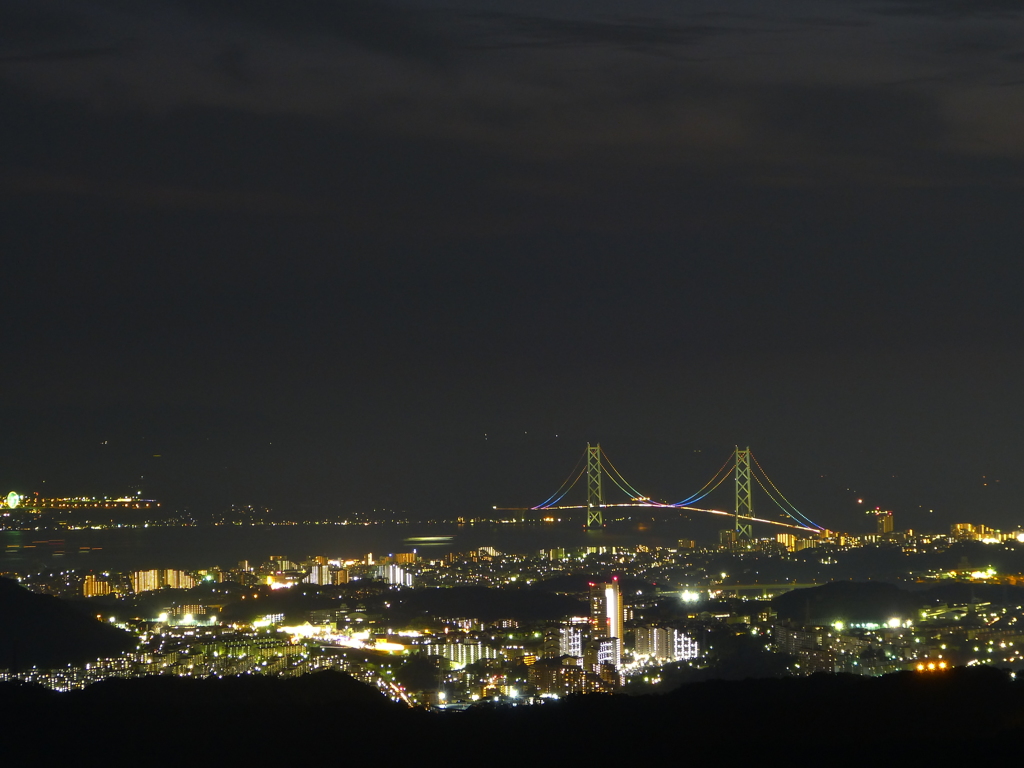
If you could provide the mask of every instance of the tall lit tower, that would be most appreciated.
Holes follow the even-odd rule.
[[[625,615],[621,593],[619,589],[617,577],[613,577],[612,582],[590,583],[590,599],[591,621],[596,637],[606,637],[614,639],[616,647],[614,664],[617,668],[621,662]]]

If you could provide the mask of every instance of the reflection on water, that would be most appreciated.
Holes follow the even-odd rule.
[[[429,557],[488,546],[503,552],[526,553],[549,547],[620,546],[650,545],[675,546],[679,538],[707,539],[713,533],[684,520],[617,523],[596,531],[587,531],[580,525],[566,522],[543,525],[486,524],[466,525],[299,525],[259,527],[229,526],[62,531],[58,532],[0,531],[0,571],[26,572],[46,568],[84,568],[96,570],[128,570],[148,568],[200,568],[232,565],[241,560],[262,561],[272,554],[299,559],[316,555],[351,558],[416,550]]]

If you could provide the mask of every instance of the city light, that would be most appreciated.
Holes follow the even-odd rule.
[[[308,557],[298,562],[278,554],[264,561],[191,571],[153,569],[123,573],[107,570],[78,574],[72,569],[22,577],[44,591],[101,596],[114,603],[137,593],[147,595],[156,620],[120,622],[102,610],[100,619],[134,633],[144,653],[96,662],[70,673],[24,672],[18,678],[68,689],[115,674],[229,675],[243,673],[295,675],[323,668],[354,670],[392,699],[423,705],[469,705],[472,697],[525,704],[577,693],[645,691],[673,679],[663,669],[674,663],[698,670],[713,669],[721,638],[747,635],[747,641],[785,661],[785,674],[800,676],[821,672],[880,676],[905,669],[937,674],[952,667],[946,648],[966,648],[961,621],[968,615],[1002,633],[1024,628],[1024,609],[974,601],[969,604],[926,605],[910,620],[895,616],[879,621],[821,620],[799,603],[788,619],[773,615],[771,602],[792,592],[820,587],[795,583],[790,575],[763,582],[767,558],[779,556],[775,571],[787,561],[776,538],[763,539],[764,550],[729,551],[741,588],[722,584],[722,549],[644,545],[559,548],[515,555],[486,545],[467,553],[446,553],[431,560],[413,552],[354,557]],[[477,617],[398,619],[391,606],[408,605],[409,590],[470,586],[499,589],[578,573],[581,568],[609,575],[575,593],[587,600],[590,614],[544,621],[512,617],[488,622]],[[437,689],[423,692],[403,689],[396,683],[398,667],[416,658],[443,659],[436,678]],[[1023,662],[1014,634],[1000,634],[995,642],[973,637],[974,663],[1015,664]],[[817,561],[834,569],[847,551],[867,544],[850,539],[818,545]],[[246,613],[265,603],[273,607],[222,626],[233,602]],[[951,570],[952,578],[995,577],[995,569],[964,569]],[[682,574],[686,585],[652,590],[666,572]],[[690,607],[707,600],[710,590],[730,600],[701,609]],[[678,595],[673,614],[664,597]],[[268,601],[271,590],[294,589]],[[829,606],[842,617],[845,605]],[[402,578],[388,579],[398,569]]]

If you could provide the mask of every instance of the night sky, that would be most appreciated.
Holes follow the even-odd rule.
[[[0,15],[0,233],[3,270],[0,491],[118,494],[137,484],[170,506],[249,504],[345,511],[386,507],[421,515],[538,503],[555,490],[589,441],[600,441],[633,486],[674,502],[702,486],[736,443],[749,444],[790,500],[832,529],[868,530],[863,506],[895,509],[898,527],[935,528],[963,519],[1007,528],[1024,523],[1021,429],[1024,322],[1024,13],[1018,0],[828,0],[629,2],[270,0],[5,0]]]

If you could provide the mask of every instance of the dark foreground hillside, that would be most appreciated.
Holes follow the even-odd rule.
[[[50,596],[31,593],[13,580],[0,577],[0,669],[23,669],[31,667],[51,668],[88,662],[103,657],[115,656],[136,646],[136,640],[132,635],[109,625],[104,624],[65,601]]]
[[[8,750],[40,759],[76,758],[93,753],[111,761],[139,760],[148,764],[196,760],[321,760],[343,763],[356,759],[417,764],[576,764],[652,757],[731,764],[770,757],[787,760],[877,757],[884,754],[888,765],[895,760],[967,760],[1024,738],[1024,687],[993,668],[972,668],[936,675],[903,673],[882,678],[838,676],[693,684],[662,696],[587,696],[536,707],[503,708],[482,707],[461,713],[432,713],[405,709],[341,673],[324,673],[288,680],[253,677],[205,680],[162,678],[106,681],[79,692],[64,695],[20,685],[0,684],[0,720]]]

